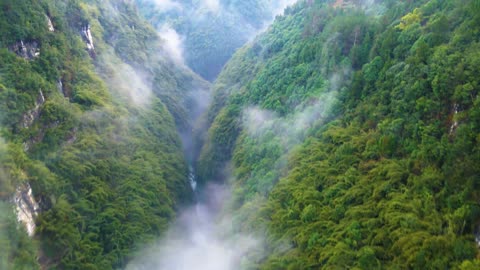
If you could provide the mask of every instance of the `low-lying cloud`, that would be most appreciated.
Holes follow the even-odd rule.
[[[250,252],[262,250],[262,241],[252,235],[247,235],[231,232],[231,218],[219,215],[228,194],[226,186],[210,185],[207,189],[210,198],[204,203],[199,204],[181,213],[176,223],[168,232],[165,238],[156,245],[143,251],[141,256],[136,259],[127,266],[126,270],[222,270],[236,270],[241,269],[246,257]]]
[[[149,80],[147,78],[148,76],[135,69],[131,66],[127,64],[114,55],[112,51],[102,53],[102,64],[104,65],[105,71],[110,76],[104,78],[114,95],[115,96],[128,103],[135,106],[148,106],[150,103],[153,95]]]
[[[274,1],[272,4],[272,13],[273,17],[277,16],[278,15],[282,15],[284,12],[285,8],[294,4],[299,0],[280,0],[278,1]]]
[[[211,100],[211,94],[210,89],[198,88],[188,92],[185,99],[185,107],[188,108],[188,116],[189,124],[188,129],[184,130],[179,130],[183,148],[184,153],[187,160],[190,164],[193,164],[200,151],[200,147],[198,144],[199,137],[203,136],[201,131],[205,130],[207,125],[205,117],[202,117],[207,110],[210,104]]]
[[[173,28],[168,25],[164,25],[157,31],[164,43],[164,48],[168,54],[169,57],[178,64],[184,64],[184,52],[183,39]]]
[[[218,12],[220,9],[221,5],[219,0],[203,0],[199,3],[201,3],[201,6],[207,9],[212,12]]]
[[[276,137],[281,138],[285,152],[288,151],[291,147],[300,142],[305,137],[306,133],[314,124],[323,121],[330,113],[332,108],[336,102],[336,92],[327,92],[316,99],[313,103],[296,112],[291,115],[284,117],[280,116],[274,112],[260,108],[256,106],[245,108],[243,115],[243,126],[251,137],[262,137],[266,132],[276,134]]]
[[[183,6],[181,2],[174,0],[144,0],[144,2],[148,2],[152,3],[155,7],[156,11],[161,13],[166,12],[168,12],[174,10],[182,11],[190,9],[194,6],[190,7],[184,5]],[[220,10],[221,6],[220,0],[199,0],[201,1],[196,1],[196,8],[202,8],[212,12],[217,12]]]
[[[160,12],[166,12],[172,10],[182,10],[183,8],[181,4],[173,0],[151,0],[151,1],[155,6],[156,10]]]
[[[258,155],[268,155],[262,164],[263,168],[260,170],[253,170],[250,174],[250,179],[254,185],[255,191],[265,195],[269,193],[282,173],[281,173],[287,164],[288,157],[292,149],[303,142],[310,133],[313,128],[322,125],[331,118],[338,103],[337,95],[341,89],[349,80],[351,73],[349,68],[345,68],[331,75],[322,93],[304,103],[296,108],[296,111],[286,116],[282,116],[272,111],[266,110],[256,106],[251,106],[244,109],[242,123],[244,129],[248,136],[258,144],[270,149],[255,153]],[[255,147],[249,151],[255,151]]]
[[[12,181],[12,180],[9,175],[8,168],[4,167],[5,162],[7,159],[8,145],[6,141],[1,137],[0,138],[0,200],[6,198],[11,195],[14,191],[15,186],[14,188]]]

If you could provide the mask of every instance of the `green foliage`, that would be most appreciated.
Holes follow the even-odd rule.
[[[397,28],[403,31],[406,30],[411,27],[415,24],[419,24],[422,18],[421,19],[422,15],[417,7],[413,12],[409,13],[401,18],[401,21]]]
[[[209,81],[214,81],[225,65],[235,52],[238,49],[250,40],[274,18],[274,12],[278,12],[283,2],[266,0],[224,0],[218,1],[219,8],[209,8],[209,2],[185,0],[177,0],[173,6],[165,8],[162,3],[158,4],[148,0],[136,0],[140,13],[160,30],[165,26],[171,27],[184,38],[183,45],[186,64],[194,71]]]
[[[227,164],[226,159],[231,159],[233,170],[233,188],[229,211],[234,215],[234,227],[239,230],[266,232],[267,257],[259,260],[252,257],[250,263],[257,269],[473,269],[478,266],[478,250],[474,237],[479,225],[479,146],[480,120],[478,91],[480,74],[477,67],[479,62],[478,16],[468,10],[475,7],[475,0],[464,5],[457,1],[382,1],[387,9],[383,16],[371,16],[356,8],[342,10],[329,8],[322,0],[309,4],[300,3],[287,15],[277,20],[270,29],[252,44],[240,50],[227,65],[215,86],[216,94],[209,118],[212,124],[204,153],[199,162],[202,168]],[[333,109],[334,116],[319,117],[292,139],[268,124],[273,120],[260,118],[258,125],[266,127],[264,132],[251,132],[252,124],[245,120],[245,112],[230,116],[226,122],[225,113],[233,109],[244,112],[250,108],[268,109],[275,117],[274,123],[284,122],[287,129],[296,130],[289,120],[305,113],[307,107],[327,93],[335,93],[340,101]],[[235,130],[226,128],[237,121],[241,121]],[[221,155],[214,151],[224,149]],[[247,69],[256,71],[251,75]]]
[[[205,89],[210,86],[187,69],[175,65],[164,57],[155,57],[161,50],[155,31],[139,18],[131,4],[117,1],[3,1],[0,5],[0,127],[0,226],[0,269],[39,269],[38,261],[43,269],[118,269],[123,267],[133,252],[161,235],[175,216],[178,208],[192,199],[191,189],[188,183],[188,169],[177,130],[191,129],[187,96],[192,89]],[[29,183],[42,210],[36,221],[35,237],[30,239],[15,218],[11,200],[17,187],[23,183]],[[121,66],[128,66],[145,77],[145,85],[153,90],[147,104],[136,104],[130,100],[129,87],[137,87],[125,78],[125,86],[112,79],[122,73]],[[21,40],[38,43],[40,55],[27,60],[16,54],[11,47]],[[80,30],[88,24],[91,26],[96,52],[88,52]],[[46,15],[53,21],[55,32],[48,31]]]
[[[48,33],[48,29],[46,28],[47,22],[45,15],[43,12],[42,1],[24,1],[20,2],[12,0],[4,0],[0,5],[0,18],[2,18],[0,25],[0,43],[3,48],[21,40],[28,41],[39,40]]]
[[[2,269],[23,270],[35,270],[40,268],[35,259],[36,248],[36,243],[34,243],[28,238],[27,233],[23,230],[17,230],[18,225],[15,217],[13,214],[13,208],[11,204],[0,201],[0,266]]]

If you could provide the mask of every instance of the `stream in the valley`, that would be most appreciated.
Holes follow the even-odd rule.
[[[231,233],[230,226],[231,219],[220,214],[223,203],[228,195],[227,187],[220,185],[210,184],[201,191],[204,195],[198,196],[200,199],[191,207],[182,211],[174,225],[170,228],[165,237],[155,245],[143,251],[141,256],[136,259],[127,266],[126,270],[193,270],[237,270],[241,264],[244,254],[257,245],[258,241],[251,237]],[[194,172],[191,170],[190,181],[193,189],[197,188]]]
[[[263,243],[258,238],[236,232],[232,229],[232,217],[225,213],[223,207],[229,195],[229,188],[227,184],[219,184],[211,183],[200,188],[196,183],[194,167],[190,165],[189,172],[189,181],[195,197],[194,205],[180,212],[175,222],[170,228],[163,239],[154,245],[146,248],[142,253],[127,266],[125,270],[239,270],[245,263],[246,253],[263,253],[261,249]],[[193,91],[188,95],[194,105],[190,109],[189,116],[192,123],[198,123],[200,118],[210,105],[211,100],[209,95],[201,91]],[[183,142],[185,156],[190,164],[194,163],[195,158],[194,143],[194,133],[190,131],[180,134]],[[296,0],[282,0],[277,3],[277,10],[273,14],[281,14],[286,7],[296,2]],[[263,31],[267,28],[258,30]]]

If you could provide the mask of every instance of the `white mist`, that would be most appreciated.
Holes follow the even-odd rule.
[[[206,190],[206,194],[210,195],[205,202],[199,203],[193,207],[182,212],[174,225],[170,229],[165,238],[156,245],[143,251],[141,256],[136,259],[127,266],[125,270],[236,270],[240,269],[245,256],[251,251],[262,243],[251,236],[231,233],[229,226],[232,221],[227,217],[220,217],[221,208],[228,193],[224,186],[210,185]]]

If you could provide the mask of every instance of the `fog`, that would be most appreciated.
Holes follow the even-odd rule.
[[[220,0],[203,0],[201,1],[200,2],[202,7],[206,8],[207,9],[212,12],[218,12],[220,9]]]
[[[208,80],[213,82],[225,63],[237,49],[251,41],[261,32],[267,29],[277,15],[281,15],[287,6],[294,4],[298,0],[281,0],[277,1],[263,0],[256,0],[246,5],[239,1],[203,0],[190,1],[172,0],[136,0],[140,10],[148,17],[158,30],[159,34],[166,42],[165,47],[178,62],[185,63],[196,72]],[[144,8],[150,6],[154,8]]]
[[[287,152],[294,146],[302,141],[308,133],[309,129],[316,125],[322,124],[332,113],[332,110],[338,101],[337,96],[340,87],[349,74],[347,70],[333,74],[328,81],[328,90],[314,98],[310,100],[308,105],[299,106],[294,113],[283,117],[272,111],[262,109],[256,106],[245,108],[243,112],[243,128],[248,131],[248,135],[255,138],[260,139],[266,134],[273,134],[280,139],[284,151]]]
[[[172,10],[181,10],[182,8],[181,4],[173,0],[149,0],[153,2],[158,12],[164,12]]]
[[[271,13],[273,18],[278,15],[281,15],[287,7],[292,5],[296,3],[298,0],[276,0],[278,1],[273,1],[273,3],[271,3]]]
[[[235,228],[234,222],[238,222],[238,218],[245,218],[258,212],[258,208],[262,203],[261,199],[255,203],[255,199],[250,203],[242,207],[241,216],[231,217],[225,210],[232,196],[228,184],[221,185],[209,184],[206,188],[198,193],[198,203],[190,208],[181,211],[176,221],[162,239],[150,246],[146,247],[139,252],[134,260],[129,263],[125,270],[233,270],[248,269],[256,260],[263,259],[265,247],[265,236],[258,231],[249,234],[239,233]],[[282,144],[283,151],[287,153],[296,145],[304,139],[310,127],[322,123],[331,113],[337,101],[337,96],[343,83],[349,79],[350,73],[349,69],[345,68],[331,75],[325,86],[325,91],[307,105],[298,108],[297,112],[285,117],[280,116],[274,112],[256,107],[249,107],[244,109],[243,118],[243,126],[250,136],[262,140],[265,134],[273,132]],[[291,247],[286,244],[276,249],[287,250]],[[282,160],[278,160],[276,166],[282,166]],[[225,183],[232,183],[231,179]]]
[[[230,195],[226,186],[210,185],[204,190],[207,197],[203,202],[181,212],[175,224],[171,226],[165,237],[157,243],[141,251],[139,256],[127,266],[125,270],[234,270],[241,269],[247,262],[246,257],[251,251],[257,254],[263,252],[261,237],[232,232],[231,217],[220,214],[225,201]]]
[[[152,99],[152,90],[150,86],[151,84],[147,74],[144,74],[140,71],[125,63],[114,54],[113,49],[107,49],[101,56],[100,62],[105,70],[103,71],[109,75],[104,78],[107,83],[110,90],[115,97],[133,106],[145,107],[149,105]]]
[[[188,92],[186,98],[185,107],[189,109],[188,114],[189,125],[187,130],[180,130],[180,137],[182,142],[183,150],[189,164],[193,164],[200,151],[200,147],[197,143],[197,139],[193,136],[199,136],[206,128],[206,119],[202,117],[207,110],[211,102],[212,97],[209,89],[198,88],[200,89],[195,89]]]
[[[158,33],[161,38],[164,42],[163,47],[166,51],[168,55],[175,63],[179,64],[184,65],[184,52],[183,39],[170,25],[164,24],[159,30],[158,28]]]
[[[268,145],[271,156],[262,165],[263,169],[259,171],[253,170],[250,174],[251,181],[255,183],[255,191],[261,194],[268,194],[282,174],[288,163],[288,158],[291,152],[297,145],[301,144],[310,133],[311,128],[321,126],[330,119],[335,116],[335,108],[337,108],[339,92],[343,91],[343,86],[350,80],[351,74],[351,69],[346,67],[334,72],[324,84],[320,93],[315,96],[310,98],[302,104],[297,106],[292,113],[282,116],[273,111],[263,109],[257,106],[251,106],[243,109],[242,125],[248,136],[258,145]],[[256,155],[266,155],[263,150]],[[252,206],[242,205],[242,209],[247,208]]]
[[[210,184],[197,192],[197,203],[190,207],[179,212],[178,217],[164,236],[155,243],[142,248],[134,257],[125,270],[234,270],[245,269],[251,266],[252,260],[257,260],[263,256],[264,248],[264,235],[258,231],[250,234],[239,233],[234,227],[234,218],[225,211],[231,197],[229,184],[219,185]],[[332,91],[318,97],[318,99],[288,118],[282,118],[272,112],[255,107],[244,108],[244,126],[251,136],[261,137],[268,130],[273,129],[280,137],[284,137],[283,146],[286,153],[304,137],[306,128],[312,125],[328,113],[335,100],[336,92]],[[186,37],[180,36],[170,23],[165,23],[157,28],[161,38],[165,41],[164,46],[171,58],[178,63],[185,63],[184,57],[187,53],[184,44]],[[200,117],[210,105],[210,95],[201,89],[197,90],[193,89],[187,95],[186,100],[191,103],[189,116],[192,126],[202,126]],[[275,15],[281,14],[286,6],[297,2],[292,0],[284,0],[277,2],[269,2],[270,16],[267,16],[261,28],[254,28],[245,21],[244,30],[245,42],[253,37],[267,25],[271,23]],[[186,157],[189,162],[194,161],[196,154],[192,130],[186,130],[180,133]],[[201,9],[206,9],[211,13],[224,12],[233,12],[226,10],[219,1],[205,0],[197,3]],[[176,1],[154,1],[159,10],[173,9],[185,11],[192,7],[178,6]],[[202,14],[206,17],[193,16],[190,20],[200,24],[202,20],[210,20],[209,15]],[[257,209],[253,204],[250,209],[242,208],[242,214],[247,215],[250,210],[252,215]],[[192,168],[191,182],[192,188],[196,187],[195,176]],[[198,14],[194,10],[191,14]]]

